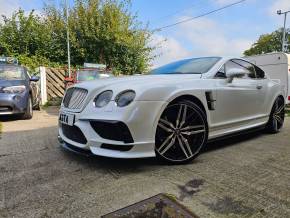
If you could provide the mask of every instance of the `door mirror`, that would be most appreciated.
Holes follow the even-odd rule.
[[[38,82],[40,78],[37,76],[32,76],[30,79],[31,82]]]
[[[230,83],[232,82],[234,78],[241,78],[245,76],[246,74],[246,73],[243,69],[237,68],[230,68],[226,73],[227,79],[228,77],[228,82]]]

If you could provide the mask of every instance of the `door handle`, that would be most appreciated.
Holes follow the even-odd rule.
[[[260,90],[261,89],[264,87],[261,85],[257,85],[257,87],[256,88]]]

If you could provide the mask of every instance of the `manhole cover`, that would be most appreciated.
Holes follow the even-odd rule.
[[[129,206],[106,215],[102,216],[102,218],[117,218],[115,217],[122,218],[159,218],[196,218],[198,217],[183,206],[173,199],[164,194],[159,194],[157,195],[141,201]]]

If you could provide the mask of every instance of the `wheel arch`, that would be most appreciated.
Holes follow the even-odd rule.
[[[203,111],[207,118],[207,111],[205,107],[203,102],[199,98],[194,95],[186,94],[178,96],[173,99],[171,99],[171,100],[168,105],[169,105],[182,100],[187,100],[192,102],[198,105],[202,111]]]
[[[154,137],[156,131],[157,125],[161,116],[162,116],[163,111],[165,110],[168,105],[172,104],[181,100],[187,100],[192,102],[198,105],[203,112],[206,117],[207,122],[209,122],[209,116],[208,112],[205,107],[205,102],[204,104],[200,97],[195,96],[197,95],[185,94],[180,94],[182,95],[175,96],[167,100],[165,105],[163,105],[163,106],[159,113],[154,122],[154,126],[153,131]]]
[[[282,99],[284,104],[286,104],[286,100],[282,93],[279,93],[276,95],[275,96],[272,100],[268,110],[268,113],[269,117],[272,111],[273,105],[274,105],[276,100],[279,98],[281,98]]]

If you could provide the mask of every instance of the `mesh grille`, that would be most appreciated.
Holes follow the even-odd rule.
[[[87,90],[79,88],[71,88],[66,91],[66,93],[63,102],[64,107],[68,108],[69,109],[81,109],[84,103],[84,101],[87,95]]]
[[[70,126],[63,124],[62,125],[62,131],[65,136],[69,139],[78,143],[82,144],[86,144],[87,142],[87,140],[84,135],[82,131],[76,126]]]

